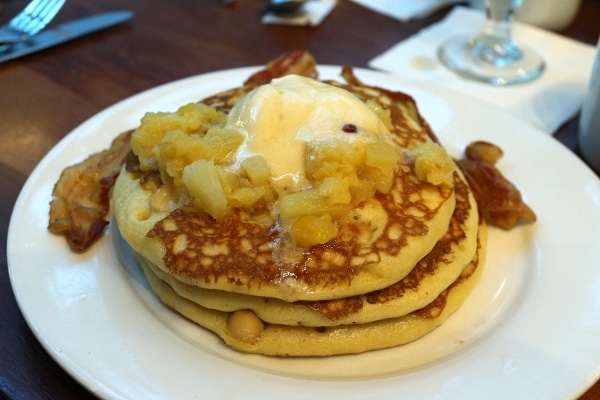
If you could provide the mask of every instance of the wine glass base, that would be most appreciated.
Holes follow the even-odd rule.
[[[463,77],[474,80],[500,86],[528,82],[537,78],[543,72],[545,64],[542,58],[530,48],[524,47],[519,48],[521,54],[518,59],[499,62],[495,63],[485,59],[481,54],[473,51],[472,38],[459,38],[448,41],[439,48],[438,57],[443,64],[451,70]]]

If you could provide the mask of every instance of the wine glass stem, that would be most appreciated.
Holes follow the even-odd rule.
[[[522,52],[512,38],[511,28],[514,10],[522,2],[518,0],[486,0],[486,14],[487,18],[486,23],[481,33],[470,44],[471,54],[482,61],[498,66],[506,66],[518,60],[522,57]]]
[[[488,19],[496,21],[506,21],[512,19],[513,14],[515,9],[520,6],[523,0],[486,0],[485,4],[487,16]]]
[[[521,1],[507,0],[488,0],[486,3],[486,13],[487,21],[483,32],[488,35],[501,38],[511,38],[511,27],[514,11]]]

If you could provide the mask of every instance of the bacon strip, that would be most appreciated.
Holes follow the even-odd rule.
[[[66,168],[55,185],[52,194],[54,198],[50,203],[50,216],[48,229],[55,234],[64,235],[71,249],[77,252],[83,252],[99,238],[108,222],[104,219],[110,208],[110,191],[127,155],[131,151],[130,142],[132,131],[123,133],[114,139],[109,149],[96,153],[79,163]]]
[[[286,75],[293,74],[316,79],[318,75],[316,68],[316,62],[314,58],[308,51],[296,50],[284,54],[266,64],[266,68],[250,76],[243,84],[264,84],[269,83],[272,79],[281,77]]]
[[[473,191],[478,203],[479,208],[487,222],[503,229],[509,230],[522,220],[532,222],[537,220],[536,213],[523,201],[520,191],[509,181],[503,175],[494,165],[503,154],[500,148],[488,142],[477,141],[468,145],[465,151],[465,156],[457,162]]]

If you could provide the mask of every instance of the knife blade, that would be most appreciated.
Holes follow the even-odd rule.
[[[80,37],[130,20],[133,16],[133,12],[129,11],[115,11],[87,17],[72,21],[52,28],[48,28],[25,41],[10,45],[0,46],[0,63],[7,61],[60,44]]]

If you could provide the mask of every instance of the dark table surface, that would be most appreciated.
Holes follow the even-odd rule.
[[[308,49],[321,64],[347,64],[366,68],[369,60],[424,27],[444,17],[448,10],[442,10],[422,20],[403,23],[369,11],[353,3],[343,0],[319,27],[313,28],[264,25],[259,22],[265,5],[265,0],[238,0],[229,5],[217,0],[156,0],[149,2],[134,0],[80,0],[67,3],[56,19],[56,23],[103,11],[130,9],[136,13],[132,22],[73,41],[51,49],[0,65],[0,139],[2,146],[0,153],[0,297],[0,397],[11,399],[84,399],[93,397],[56,364],[32,334],[17,305],[9,282],[6,245],[9,220],[18,194],[33,168],[56,143],[74,128],[104,108],[143,90],[181,78],[222,69],[262,64],[285,51],[293,49]],[[595,46],[600,30],[600,0],[582,0],[581,8],[573,24],[559,33]],[[578,117],[573,117],[553,135],[569,149],[577,154]],[[5,21],[25,5],[25,0],[0,0],[0,20]],[[600,384],[596,383],[580,399],[600,399]]]

